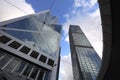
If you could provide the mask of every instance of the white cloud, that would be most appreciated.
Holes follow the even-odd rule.
[[[63,29],[65,33],[64,35],[66,36],[65,41],[68,42],[69,42],[68,36],[68,32],[69,26],[70,24],[75,25],[79,25],[80,27],[83,31],[89,40],[90,42],[93,46],[96,51],[101,58],[102,58],[102,34],[101,19],[99,9],[98,7],[94,12],[89,13],[91,12],[87,11],[91,9],[90,7],[90,9],[86,8],[82,8],[85,10],[78,10],[74,8],[72,9],[75,10],[76,10],[74,15],[70,14],[72,13],[72,11],[66,14],[70,16],[71,17],[65,17],[66,19],[66,21],[63,25]],[[93,6],[97,3],[96,0],[90,0],[91,6]],[[80,14],[83,12],[88,12],[83,14],[85,15]],[[83,1],[85,0],[80,0]],[[84,1],[83,4],[84,6]]]
[[[97,0],[74,0],[73,6],[74,8],[83,7],[83,8],[87,7],[91,7],[97,3]]]
[[[81,5],[81,0],[74,0],[74,2],[73,6],[76,7],[80,7]]]
[[[85,0],[74,0],[73,8],[74,7],[75,8],[82,7],[86,7],[90,5],[89,1]]]
[[[68,55],[62,56],[61,56],[60,69],[60,77],[61,75],[60,80],[73,80],[73,75],[72,68],[71,64],[72,66],[71,61],[71,54],[69,53]]]
[[[90,6],[92,6],[96,4],[98,0],[90,0]]]
[[[65,14],[64,16],[65,18],[69,18],[69,14]]]
[[[1,2],[0,7],[0,22],[3,21],[11,19],[22,16],[30,14],[35,13],[35,12],[31,5],[25,2],[25,0],[0,0],[0,4]],[[22,10],[19,10],[20,9]],[[26,14],[27,13],[29,14]]]
[[[69,35],[67,35],[65,39],[65,41],[69,42]]]

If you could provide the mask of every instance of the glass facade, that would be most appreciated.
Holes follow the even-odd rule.
[[[87,46],[91,46],[87,39],[86,38],[83,34],[80,34],[72,33],[73,38],[74,42],[74,46],[75,45]]]
[[[98,74],[101,64],[101,60],[99,56],[98,56],[96,52],[93,48],[88,40],[82,31],[79,27],[79,26],[72,25],[70,26],[69,35],[70,41],[71,55],[73,68],[73,72],[74,80],[96,80],[96,78]],[[77,77],[80,76],[79,78]]]
[[[59,25],[51,25],[51,26],[45,23],[43,23],[43,20],[48,23],[50,24],[50,21],[54,24],[57,22],[53,21],[55,19],[51,17],[49,13],[50,12],[45,12],[47,13],[36,14],[33,16],[28,17],[24,19],[11,23],[5,25],[0,27],[0,31],[1,30],[25,42],[34,46],[48,54],[54,56],[56,53],[58,46],[60,36],[61,26]]]
[[[58,59],[60,56],[59,50],[60,44],[61,30],[62,26],[57,24],[57,19],[54,15],[53,18],[50,13],[50,11],[44,11],[39,13],[38,13],[22,17],[22,18],[15,19],[3,22],[3,23],[0,27],[0,44],[4,45],[5,46],[0,46],[0,80],[57,80],[58,78],[57,74],[58,76],[59,59]],[[53,75],[56,74],[56,76]]]

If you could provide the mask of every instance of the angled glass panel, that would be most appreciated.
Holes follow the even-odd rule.
[[[49,10],[48,10],[41,12],[34,15],[34,18],[38,21],[36,22],[40,21],[38,22],[44,22],[46,24],[56,23],[57,22],[55,18],[56,17],[52,17]]]
[[[14,37],[19,39],[25,42],[33,45],[34,44],[36,39],[38,38],[36,37],[40,34],[39,33],[31,32],[17,31],[13,30],[6,30],[4,31],[13,36],[14,36]]]
[[[17,29],[28,30],[35,30],[36,32],[37,29],[35,24],[32,19],[32,17],[31,17],[24,19],[11,23],[4,26],[2,27],[7,28]]]
[[[52,53],[56,53],[55,52],[57,49],[58,45],[59,41],[58,43],[60,35],[59,33],[58,33],[54,30],[46,25],[45,24],[42,30],[42,34],[44,37],[44,39],[47,44],[49,48],[48,52],[49,51],[52,51]]]
[[[53,25],[49,26],[59,33],[61,33],[61,30],[62,26],[61,25],[51,24]]]

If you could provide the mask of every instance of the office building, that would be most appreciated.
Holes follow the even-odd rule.
[[[58,80],[59,66],[60,60],[60,46],[61,30],[62,26],[57,23],[57,17],[51,15],[49,10],[47,10],[34,14],[28,15],[2,22],[0,22],[0,80]]]
[[[98,56],[96,52],[92,46],[83,32],[80,28],[79,26],[75,25],[70,25],[69,32],[70,47],[71,53],[72,66],[73,70],[73,77],[74,79],[72,80],[96,80],[96,78],[98,74],[101,64],[101,60],[99,56]]]

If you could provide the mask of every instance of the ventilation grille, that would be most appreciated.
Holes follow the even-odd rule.
[[[39,53],[35,51],[31,51],[33,52],[30,54],[31,57],[36,58],[38,57]]]
[[[14,41],[7,46],[9,46],[15,49],[18,49],[21,45],[21,44],[15,41]]]
[[[41,61],[44,63],[46,62],[47,58],[46,56],[42,55],[41,55],[39,59]]]
[[[22,52],[26,54],[28,54],[28,53],[30,50],[31,49],[25,46],[24,46],[19,50]]]
[[[4,35],[0,36],[0,42],[4,44],[5,44],[11,40],[11,39]]]
[[[47,64],[51,66],[55,65],[54,64],[54,61],[51,59],[49,59]]]

